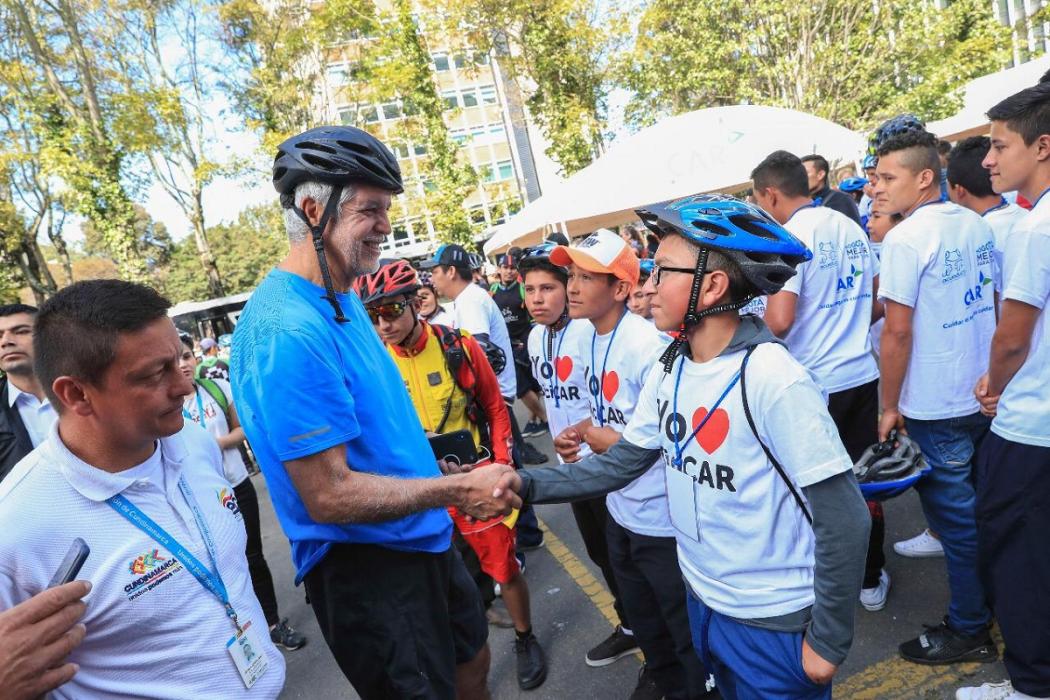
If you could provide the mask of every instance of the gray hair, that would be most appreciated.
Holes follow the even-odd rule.
[[[298,185],[294,192],[294,207],[301,209],[305,199],[311,199],[323,207],[327,204],[333,189],[332,185],[315,181],[308,181]],[[283,214],[286,231],[290,243],[299,243],[311,237],[310,229],[299,215],[291,208],[283,209]],[[339,212],[343,205],[352,199],[356,190],[350,185],[345,185],[341,191],[338,206],[331,220],[333,224],[338,220]]]

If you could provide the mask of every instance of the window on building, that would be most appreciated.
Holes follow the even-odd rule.
[[[383,103],[382,108],[383,118],[390,120],[401,118],[402,114],[401,106],[396,102],[392,102],[388,103]]]
[[[354,125],[356,121],[356,110],[345,108],[338,111],[338,116],[341,124],[346,125]]]
[[[478,171],[479,177],[482,182],[489,183],[493,182],[495,179],[495,171],[490,163],[479,166]]]
[[[373,123],[379,121],[379,116],[377,108],[371,105],[362,107],[359,111],[360,117],[365,123]]]
[[[484,207],[474,207],[469,210],[469,218],[472,223],[478,225],[482,225],[486,223],[486,219]]]
[[[393,240],[396,242],[402,241],[406,241],[409,237],[409,232],[404,224],[393,227]]]
[[[454,56],[453,62],[456,68],[461,70],[466,66],[467,62],[465,57],[461,53]]]
[[[494,85],[485,85],[480,88],[481,101],[485,104],[496,104],[498,100],[497,93]]]
[[[477,94],[472,90],[466,90],[462,92],[462,103],[464,107],[474,107],[478,105],[478,101]]]
[[[512,161],[507,160],[497,162],[498,176],[499,181],[512,179],[514,174]]]
[[[420,156],[427,154],[427,148],[425,144],[417,142],[413,144],[413,151],[415,155]]]
[[[447,72],[450,68],[449,59],[447,55],[441,54],[434,54],[433,59],[436,72]]]
[[[402,141],[388,141],[387,144],[395,153],[398,158],[405,159],[409,157],[409,149],[406,143]]]
[[[478,52],[474,54],[474,60],[475,64],[481,66],[489,64],[489,57],[487,53]]]
[[[413,101],[409,99],[403,99],[402,102],[402,108],[404,116],[414,116],[419,114],[419,109]]]
[[[443,92],[441,96],[446,105],[446,109],[454,109],[459,106],[457,93],[453,92]]]
[[[347,84],[349,80],[349,76],[346,67],[342,66],[333,66],[328,69],[327,76],[328,81],[331,86],[336,87]]]

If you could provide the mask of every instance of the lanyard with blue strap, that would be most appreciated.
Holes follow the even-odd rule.
[[[195,394],[199,418],[199,423],[202,428],[206,428],[206,423],[204,410],[201,395],[201,388],[195,384]],[[193,417],[185,407],[183,409],[183,417],[190,420],[194,420]]]
[[[592,336],[591,353],[591,383],[591,392],[595,397],[598,409],[597,414],[600,428],[605,426],[604,412],[604,382],[609,355],[620,325],[629,312],[625,309],[613,330],[606,349],[600,376],[596,374],[595,351],[595,345],[598,334],[596,328]]]
[[[700,432],[715,413],[728,394],[740,379],[742,371],[738,370],[734,375],[714,404],[708,411],[699,424],[684,441],[679,441],[678,430],[674,430],[674,441],[675,455],[672,460],[673,468],[684,472],[682,456],[685,448]],[[685,360],[684,355],[680,360],[674,386],[672,408],[673,415],[678,416],[678,398],[681,379]]]
[[[561,356],[561,349],[570,321],[561,329],[557,345],[557,349],[553,351],[553,355],[547,358],[552,370],[552,380],[551,387],[553,395],[555,399],[555,406],[560,408],[560,398],[558,392],[559,384],[559,380],[557,368],[557,361]],[[549,354],[548,348],[553,349],[553,344],[551,341],[551,329],[549,326],[545,331],[543,349]]]
[[[184,477],[180,476],[178,485],[192,512],[205,544],[214,572],[202,563],[170,534],[121,494],[114,495],[106,501],[115,511],[172,553],[194,576],[206,590],[216,597],[225,608],[226,613],[233,623],[239,636],[243,632],[221,576],[217,562],[216,548],[208,525],[193,494]]]

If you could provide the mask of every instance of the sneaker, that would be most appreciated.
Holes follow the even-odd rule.
[[[548,461],[548,457],[543,453],[528,442],[523,442],[521,446],[521,458],[524,463],[528,465],[534,465],[543,464]]]
[[[542,648],[533,634],[530,632],[525,636],[516,635],[513,645],[516,658],[518,686],[523,690],[529,690],[539,687],[545,681],[547,674],[547,662]]]
[[[510,617],[508,612],[493,605],[487,609],[485,614],[488,624],[501,629],[509,629],[514,627],[513,621]]]
[[[891,583],[891,578],[884,568],[880,574],[879,580],[877,586],[870,588],[865,588],[861,590],[859,598],[862,605],[867,611],[877,611],[881,610],[885,607]]]
[[[925,529],[922,533],[910,539],[894,543],[893,548],[898,555],[911,558],[927,558],[940,557],[944,555],[943,547],[940,541],[931,535],[929,530]]]
[[[937,626],[926,626],[926,631],[917,638],[901,644],[899,650],[901,657],[911,662],[928,665],[943,665],[966,661],[993,662],[998,658],[998,651],[988,630],[984,629],[972,636],[961,634],[951,629],[946,620]]]
[[[630,700],[662,700],[663,694],[649,672],[647,664],[643,664],[639,670],[638,681],[636,686],[630,697]]]
[[[955,694],[956,700],[1037,700],[1032,696],[1015,690],[1009,680],[996,683],[986,683],[978,687],[966,687],[958,689]]]
[[[539,437],[548,433],[549,429],[549,424],[545,421],[535,419],[527,422],[522,429],[522,435],[525,437]]]
[[[305,645],[306,641],[306,637],[292,628],[288,624],[288,618],[283,618],[275,627],[270,630],[271,641],[276,645],[283,647],[289,651],[293,651],[298,649]]]
[[[521,553],[537,550],[545,547],[545,538],[541,535],[540,539],[534,543],[522,543],[520,539],[517,542],[515,548],[518,556]],[[524,564],[524,560],[523,557],[519,559],[519,563],[523,568]]]
[[[639,652],[640,650],[634,636],[625,633],[621,625],[617,625],[612,634],[586,653],[585,660],[587,665],[593,667],[601,667],[609,665],[622,658]]]

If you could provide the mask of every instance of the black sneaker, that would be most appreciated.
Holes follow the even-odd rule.
[[[901,657],[911,662],[928,665],[943,665],[961,662],[995,662],[998,657],[997,648],[987,628],[972,636],[961,634],[951,629],[946,620],[937,626],[925,626],[926,631],[917,638],[901,644],[899,650]]]
[[[634,636],[625,634],[621,625],[617,625],[612,634],[589,651],[585,657],[586,665],[593,667],[601,667],[609,665],[620,659],[640,651]]]
[[[538,437],[547,433],[549,429],[548,422],[535,419],[527,422],[523,427],[521,432],[524,437]]]
[[[539,541],[523,543],[519,535],[519,538],[516,544],[516,551],[519,555],[524,552],[534,551],[545,547],[545,537],[541,536]],[[523,561],[519,561],[519,565],[522,567],[524,566]]]
[[[630,697],[630,700],[662,700],[663,694],[658,687],[648,670],[647,664],[643,664],[639,670],[638,681],[636,686]]]
[[[288,625],[288,621],[285,617],[275,627],[270,630],[271,641],[276,645],[280,646],[290,651],[294,651],[304,646],[307,640],[304,635],[296,631]]]
[[[517,675],[519,687],[523,690],[532,690],[542,685],[547,676],[547,664],[544,652],[535,636],[530,632],[526,637],[516,635],[514,643],[514,651],[516,655]]]
[[[536,465],[548,462],[548,457],[528,442],[523,442],[521,448],[521,458],[524,463],[530,465]]]

